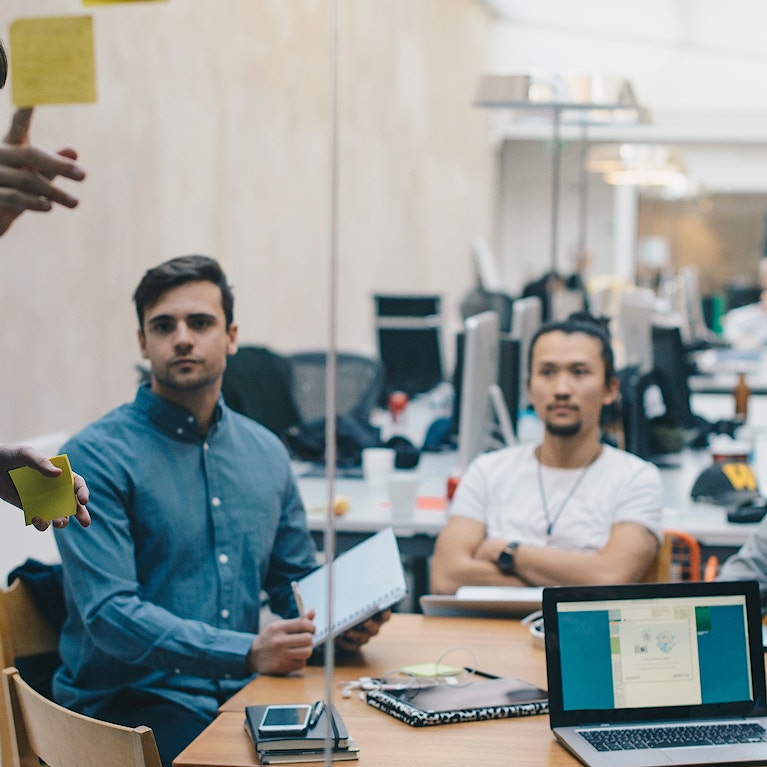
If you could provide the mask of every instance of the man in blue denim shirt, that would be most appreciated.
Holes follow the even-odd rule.
[[[257,673],[285,674],[302,669],[312,652],[313,615],[278,620],[259,626],[261,590],[268,592],[272,611],[284,617],[297,615],[289,583],[316,568],[315,552],[286,451],[278,438],[257,423],[227,408],[219,394],[227,355],[235,352],[237,328],[233,321],[233,296],[216,261],[199,255],[174,259],[146,273],[134,296],[139,320],[139,344],[151,367],[151,384],[140,388],[133,403],[115,409],[71,439],[64,449],[89,479],[92,527],[84,536],[71,528],[57,539],[64,567],[67,614],[60,645],[63,663],[54,680],[54,697],[67,707],[120,724],[151,726],[166,766],[215,717],[218,706]],[[342,649],[355,650],[377,631],[381,622],[373,620],[335,640]]]

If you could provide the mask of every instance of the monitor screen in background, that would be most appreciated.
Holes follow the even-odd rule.
[[[467,318],[464,323],[465,332],[463,360],[463,371],[461,379],[461,399],[458,434],[459,463],[461,471],[465,470],[474,458],[487,449],[494,422],[490,391],[490,386],[498,382],[499,344],[499,318],[496,312],[485,312]]]

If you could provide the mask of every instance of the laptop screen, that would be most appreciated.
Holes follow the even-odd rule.
[[[554,588],[544,590],[544,612],[552,727],[561,715],[562,723],[575,724],[617,721],[642,721],[672,718],[751,714],[764,704],[764,673],[758,593],[755,584],[684,583],[676,584],[639,584],[628,586]]]

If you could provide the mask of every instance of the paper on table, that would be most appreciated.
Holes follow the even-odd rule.
[[[10,67],[13,105],[24,107],[47,104],[84,103],[96,101],[94,42],[91,16],[69,16],[22,18],[15,20],[10,26]]]
[[[46,477],[33,468],[25,467],[10,470],[9,474],[19,494],[24,512],[26,525],[30,525],[34,516],[49,521],[59,517],[71,516],[76,513],[77,507],[74,492],[74,480],[67,454],[63,454],[50,459],[55,466],[62,469],[62,473],[57,477]]]

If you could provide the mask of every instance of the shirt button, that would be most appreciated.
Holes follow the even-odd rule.
[[[175,670],[174,668],[174,674],[178,675],[182,674],[181,673],[180,669],[176,668]]]
[[[194,416],[189,415],[187,419],[187,422],[191,424],[194,423]]]
[[[220,614],[223,619],[228,619],[230,614],[228,609],[222,609]]]
[[[176,433],[179,435],[183,435],[184,433],[184,429],[181,427],[180,427],[176,429]]]
[[[232,674],[226,673],[224,676],[225,679],[230,680],[232,678],[231,675]]]
[[[219,555],[219,562],[222,564],[227,564],[229,560],[228,555],[224,554],[220,554],[222,555]]]
[[[211,502],[212,506],[217,507],[221,506],[221,501],[219,497],[212,497]]]
[[[209,445],[206,441],[203,445],[203,449],[207,451],[209,449]]]

